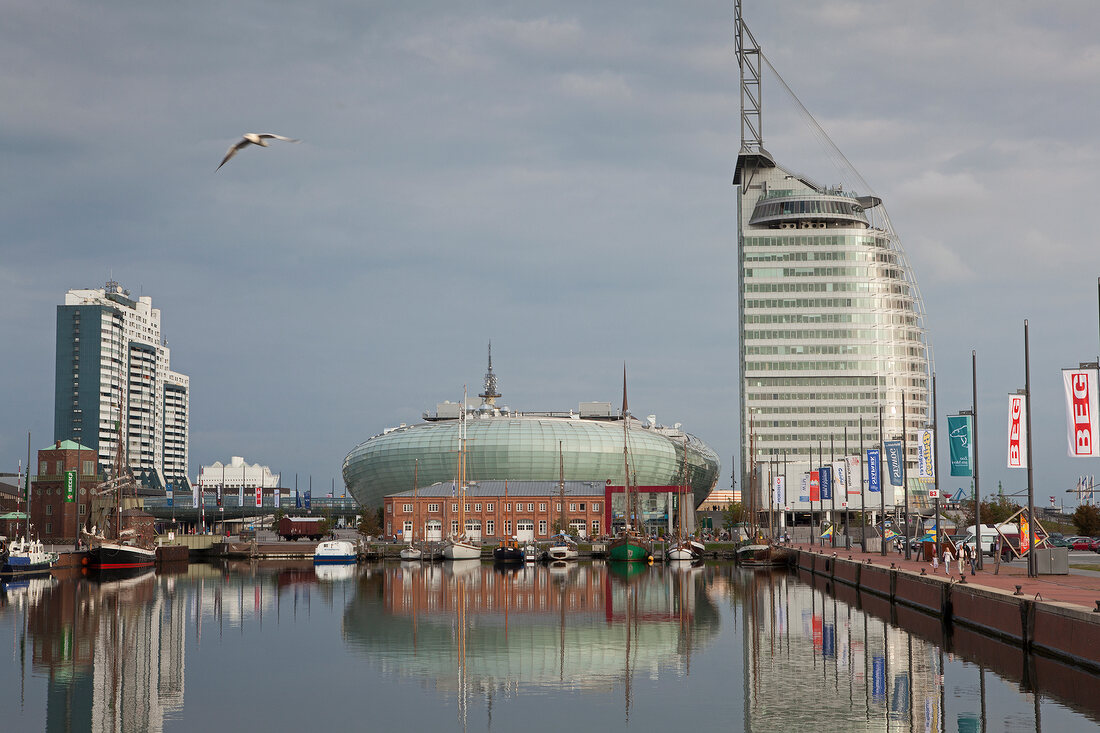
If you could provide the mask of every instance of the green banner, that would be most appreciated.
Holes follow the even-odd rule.
[[[969,415],[950,415],[947,417],[948,423],[950,458],[950,476],[973,476],[972,417]]]
[[[67,503],[71,503],[74,501],[76,484],[76,471],[66,471],[64,475],[65,485],[65,497],[64,501]]]

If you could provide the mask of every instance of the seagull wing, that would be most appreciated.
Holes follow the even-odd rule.
[[[225,156],[216,170],[220,170],[221,167],[233,157],[235,156],[237,152],[251,143],[246,138],[241,140],[229,148]]]
[[[275,134],[269,133],[263,133],[258,135],[258,137],[263,138],[270,139],[274,139],[286,142],[295,143],[301,142],[300,140],[287,137]]]

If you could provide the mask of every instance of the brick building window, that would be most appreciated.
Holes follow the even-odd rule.
[[[487,502],[486,507],[487,512],[493,512],[494,510],[494,503],[488,503]]]
[[[547,534],[547,520],[539,520],[539,535],[543,535],[543,536]]]
[[[494,520],[486,520],[486,534],[489,536],[495,536],[495,524]]]
[[[413,505],[411,504],[403,504],[403,513],[412,513],[413,509]]]
[[[547,507],[547,503],[540,502],[539,505],[539,511],[546,511]]]
[[[474,511],[479,513],[482,511],[482,507],[481,503],[475,503],[474,507]]]
[[[428,503],[428,513],[436,513],[440,511],[440,504],[436,503]]]

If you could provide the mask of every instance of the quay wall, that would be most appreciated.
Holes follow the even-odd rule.
[[[935,627],[965,627],[1010,643],[1018,647],[1100,671],[1100,614],[1075,605],[1015,595],[1006,591],[965,583],[953,582],[943,577],[926,575],[894,567],[886,568],[819,552],[795,550],[794,566],[800,571],[830,583],[850,587],[893,604],[890,616],[933,634]],[[865,596],[864,605],[878,605]]]

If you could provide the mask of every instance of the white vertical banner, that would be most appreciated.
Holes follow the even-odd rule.
[[[785,480],[783,476],[775,476],[773,479],[773,502],[775,506],[784,506],[785,488]]]
[[[860,456],[850,456],[847,458],[848,464],[847,468],[850,478],[850,482],[848,485],[848,495],[853,495],[858,496],[862,494],[863,487],[859,485],[860,481]]]
[[[192,488],[192,492],[193,508],[197,509],[199,506],[199,482],[196,482]],[[201,474],[200,476],[200,482],[201,480]]]
[[[809,485],[810,476],[809,472],[803,472],[801,479],[799,498],[799,502],[810,502]]]
[[[281,492],[279,488],[274,488],[274,505],[277,510],[281,506],[280,502],[281,496]]]
[[[1027,468],[1027,444],[1028,438],[1026,428],[1026,396],[1021,394],[1009,394],[1008,454],[1007,461],[1007,468]]]
[[[838,494],[843,497],[845,494],[847,483],[847,463],[845,459],[832,461],[833,485],[833,489],[834,495]]]
[[[1063,378],[1066,402],[1068,455],[1072,457],[1100,457],[1100,419],[1097,392],[1098,372],[1094,369],[1063,369]]]
[[[934,432],[930,429],[923,429],[918,432],[919,437],[918,454],[918,477],[922,479],[935,479],[934,452]]]

